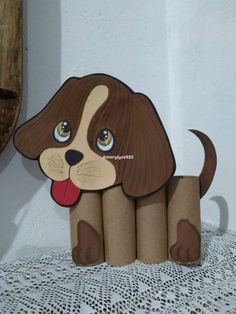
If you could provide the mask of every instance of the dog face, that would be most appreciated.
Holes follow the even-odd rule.
[[[65,82],[46,107],[38,114],[27,122],[16,131],[14,142],[17,149],[25,156],[31,159],[38,159],[41,169],[52,181],[51,195],[58,204],[65,206],[72,206],[79,198],[81,190],[100,190],[115,185],[121,184],[125,193],[132,197],[140,197],[156,191],[162,187],[174,173],[175,163],[172,151],[165,131],[151,101],[144,94],[135,93],[128,87],[118,80],[107,75],[95,74],[80,79],[76,78],[71,78]]]

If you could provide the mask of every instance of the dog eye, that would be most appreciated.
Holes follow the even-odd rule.
[[[114,137],[112,133],[109,129],[104,129],[100,131],[97,137],[97,147],[102,151],[107,152],[111,150],[114,144]]]
[[[55,140],[61,143],[63,143],[67,141],[71,138],[71,127],[68,121],[64,120],[63,120],[56,125],[54,129],[54,136]]]

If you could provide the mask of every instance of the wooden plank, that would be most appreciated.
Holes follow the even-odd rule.
[[[0,152],[4,149],[12,134],[16,125],[20,110],[22,94],[22,19],[22,0],[1,0],[0,3]]]

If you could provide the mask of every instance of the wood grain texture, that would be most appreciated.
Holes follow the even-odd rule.
[[[1,0],[0,3],[0,88],[2,89],[0,95],[0,152],[2,151],[9,140],[14,130],[19,115],[21,100],[22,76],[22,0]],[[8,96],[3,91],[8,90]],[[12,96],[16,95],[16,97]]]
[[[213,180],[215,174],[217,163],[217,158],[216,151],[214,145],[208,136],[202,132],[197,130],[189,130],[193,133],[198,137],[202,144],[204,148],[205,155],[203,168],[199,177],[200,183],[200,198],[201,198],[205,195],[209,188]]]

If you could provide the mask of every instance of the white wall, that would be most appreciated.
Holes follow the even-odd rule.
[[[121,79],[134,89],[148,94],[158,106],[158,111],[168,129],[168,95],[167,91],[165,2],[153,0],[130,1],[102,0],[98,1],[74,0],[67,1],[63,0],[24,0],[24,24],[25,46],[24,73],[24,95],[21,118],[19,124],[36,113],[43,107],[65,79],[71,76],[82,76],[89,73],[100,72],[108,73]],[[67,209],[58,206],[50,199],[50,182],[41,174],[36,162],[27,160],[19,155],[10,143],[7,148],[0,157],[0,207],[1,211],[0,228],[0,255],[3,260],[8,260],[20,256],[34,254],[43,250],[70,246],[69,214]]]
[[[219,164],[215,181],[202,203],[203,220],[219,226],[224,229],[228,227],[236,231],[236,224],[234,183],[236,178],[234,119],[236,112],[234,102],[236,98],[235,80],[236,30],[236,2],[232,0],[165,0],[119,0],[102,0],[98,1],[74,0],[24,0],[24,11],[25,56],[24,61],[24,96],[20,123],[33,115],[42,108],[65,79],[69,76],[82,76],[89,73],[98,72],[108,73],[121,79],[135,90],[145,93],[153,100],[171,138],[177,161],[177,174],[199,174],[203,160],[202,144],[186,129],[191,128],[200,129],[208,134],[215,143],[218,153]],[[36,163],[25,159],[18,155],[10,142],[7,148],[0,156],[0,207],[1,211],[0,228],[0,255],[3,261],[20,256],[34,254],[42,250],[70,246],[68,209],[62,208],[53,203],[50,196],[50,182],[42,175]]]
[[[1,212],[0,219],[0,257],[4,260],[35,253],[39,250],[61,246],[69,246],[68,223],[68,211],[55,205],[50,197],[50,187],[49,183],[41,173],[36,162],[30,161],[22,157],[16,151],[11,142],[0,156],[0,208]],[[19,124],[39,111],[46,103],[61,83],[61,15],[60,2],[53,0],[31,1],[24,1],[24,91],[22,109]]]
[[[200,0],[196,1],[183,0],[179,1],[167,1],[168,42],[169,60],[169,84],[171,116],[171,137],[177,160],[177,174],[199,174],[203,163],[203,149],[197,138],[187,130],[193,128],[198,129],[209,135],[216,147],[218,158],[218,166],[215,179],[211,188],[202,201],[202,217],[203,221],[216,225],[225,230],[227,228],[236,230],[236,213],[235,209],[236,199],[236,131],[235,122],[236,110],[236,1],[230,0]]]
[[[141,0],[137,1],[115,0],[93,0],[89,2],[89,6],[87,0],[75,0],[69,1],[61,0],[62,23],[61,26],[62,33],[61,52],[62,58],[61,62],[62,80],[65,80],[68,76],[77,75],[84,75],[94,73],[108,73],[124,81],[132,88],[136,91],[141,91],[148,94],[157,105],[164,122],[168,123],[168,108],[167,73],[166,69],[167,59],[165,8],[165,0]]]

